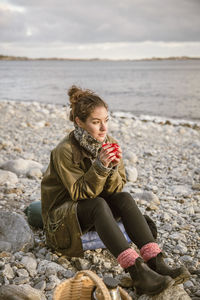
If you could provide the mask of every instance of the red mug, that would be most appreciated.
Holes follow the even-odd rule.
[[[111,152],[111,153],[115,153],[116,158],[120,158],[119,157],[117,154],[119,147],[119,145],[117,143],[106,143],[101,146],[104,147],[108,145],[109,144],[109,148],[114,147],[114,148]]]

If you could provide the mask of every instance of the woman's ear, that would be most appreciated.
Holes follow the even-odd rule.
[[[82,127],[82,122],[76,115],[75,120],[76,124],[80,127]]]

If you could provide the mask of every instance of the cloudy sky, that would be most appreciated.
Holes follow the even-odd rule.
[[[200,0],[168,0],[164,1],[158,0],[0,0],[0,54],[21,56],[36,57],[97,58],[126,59],[126,58],[135,59],[149,57],[188,56],[196,56],[200,57]]]

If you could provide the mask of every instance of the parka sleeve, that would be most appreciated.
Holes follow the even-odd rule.
[[[68,192],[72,200],[76,201],[89,198],[94,198],[98,196],[102,191],[104,187],[107,178],[110,172],[102,171],[96,162],[96,160],[86,172],[77,164],[74,164],[71,151],[63,147],[57,150],[54,157],[54,165],[58,175]]]
[[[121,192],[126,182],[126,177],[125,170],[122,158],[120,162],[120,163],[116,168],[116,170],[113,170],[108,177],[106,181],[105,187],[104,188],[105,192],[109,195],[110,193],[110,195],[114,193]]]

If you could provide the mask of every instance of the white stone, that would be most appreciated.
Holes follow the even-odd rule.
[[[127,180],[133,182],[135,182],[136,181],[138,176],[138,172],[136,168],[132,167],[131,169],[131,167],[127,167],[126,169],[127,175]]]
[[[177,247],[178,250],[181,255],[186,254],[188,250],[186,246],[182,244],[178,244]]]
[[[15,173],[8,171],[0,170],[0,185],[3,185],[7,183],[14,184],[16,184],[18,182],[18,178]]]
[[[136,193],[134,196],[138,199],[147,201],[149,203],[153,203],[159,205],[160,203],[158,196],[153,193],[153,192],[144,191],[140,193]]]
[[[48,278],[50,282],[54,282],[56,285],[60,284],[61,280],[55,275],[50,275]]]
[[[165,221],[170,221],[171,219],[171,217],[168,213],[164,212],[161,216],[161,218]]]
[[[0,140],[0,150],[1,148],[8,149],[13,147],[13,143],[11,141],[7,140]]]
[[[39,282],[34,286],[34,288],[39,290],[44,291],[46,287],[46,281],[43,280]]]
[[[159,192],[158,191],[158,187],[156,186],[152,186],[152,191],[155,193]],[[150,180],[153,181],[153,178]]]
[[[174,240],[179,241],[188,241],[185,239],[185,235],[177,232],[174,233],[169,236],[169,237]]]
[[[49,110],[44,108],[41,108],[40,111],[41,112],[45,114],[49,114]]]
[[[185,256],[180,257],[180,260],[185,263],[192,262],[193,260],[193,258],[192,257],[188,255],[183,255]]]
[[[37,270],[37,272],[41,275],[46,274],[46,276],[55,275],[56,275],[58,271],[61,272],[61,273],[66,271],[65,268],[58,264],[54,262],[50,262],[46,260],[42,260],[39,264]]]
[[[166,289],[161,293],[157,295],[153,296],[143,295],[138,298],[138,300],[189,300],[191,299],[187,293],[185,291],[182,286],[183,285],[175,285],[177,286],[172,286]]]
[[[6,276],[7,279],[13,279],[14,277],[14,273],[10,265],[11,264],[5,264],[4,270],[2,272],[4,276]]]
[[[25,269],[18,269],[16,272],[19,277],[21,276],[24,277],[29,277],[29,274],[27,270]]]
[[[39,163],[35,161],[30,160],[26,160],[19,158],[20,159],[12,160],[8,161],[1,166],[1,168],[5,170],[10,171],[18,175],[26,175],[32,169],[38,169],[42,170],[43,166]]]
[[[189,288],[194,287],[194,283],[193,285],[192,281],[188,281],[184,283],[184,288],[188,289]]]
[[[195,211],[194,213],[194,207],[192,205],[185,208],[185,213],[190,215],[194,215]]]
[[[36,259],[33,258],[28,256],[23,256],[21,262],[32,277],[36,275],[37,273],[36,268],[37,270],[37,263]]]
[[[125,159],[128,160],[129,164],[135,164],[138,160],[138,159],[135,153],[131,152],[126,152],[126,154],[124,156]]]
[[[39,128],[45,127],[46,121],[44,120],[42,120],[40,121],[36,123],[35,123],[34,127],[38,129]]]
[[[50,291],[54,289],[56,287],[56,283],[51,281],[52,282],[48,282],[46,285],[45,291],[46,289],[46,291]]]
[[[1,299],[20,299],[39,300],[46,300],[46,298],[44,294],[40,291],[31,287],[31,286],[27,284],[21,285],[20,286],[12,284],[13,285],[9,285],[1,286],[0,289],[0,297],[2,297]]]
[[[42,176],[42,171],[38,168],[34,168],[30,170],[29,170],[26,175],[27,175],[28,178],[36,178],[34,177],[38,178],[41,178]]]
[[[176,194],[186,195],[189,194],[190,190],[189,192],[189,188],[184,185],[174,185],[172,188],[173,193]]]

